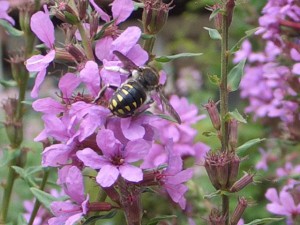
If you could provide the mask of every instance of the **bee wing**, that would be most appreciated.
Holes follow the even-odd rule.
[[[181,124],[181,119],[177,112],[176,111],[165,96],[163,92],[162,86],[161,85],[157,87],[157,91],[161,100],[163,109],[165,112],[165,110],[176,120],[178,124]]]
[[[112,52],[114,53],[112,54],[115,54],[118,58],[124,65],[125,69],[127,69],[131,71],[132,70],[139,70],[139,67],[130,59],[122,53],[116,50]]]

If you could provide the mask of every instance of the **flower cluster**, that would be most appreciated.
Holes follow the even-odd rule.
[[[145,187],[154,186],[166,191],[173,201],[177,203],[184,209],[186,204],[184,195],[188,188],[183,183],[189,180],[192,176],[192,169],[183,170],[183,157],[191,156],[196,158],[196,162],[202,161],[209,148],[201,142],[193,143],[197,132],[191,126],[204,117],[198,114],[198,109],[184,98],[172,96],[170,103],[181,117],[182,123],[178,124],[166,120],[154,113],[149,114],[142,111],[130,117],[123,118],[113,115],[108,106],[115,91],[111,88],[103,89],[110,86],[119,87],[128,79],[129,72],[124,72],[125,61],[116,56],[116,51],[138,67],[144,66],[149,59],[148,54],[138,43],[142,33],[139,27],[131,26],[121,31],[118,25],[127,19],[134,9],[133,0],[115,0],[112,4],[112,20],[95,2],[90,0],[91,5],[97,12],[81,11],[83,2],[79,1],[76,10],[66,3],[59,3],[51,8],[51,12],[44,5],[44,11],[37,12],[31,18],[31,29],[44,44],[46,48],[46,54],[34,55],[26,61],[26,66],[29,71],[37,73],[34,87],[30,95],[34,98],[38,96],[47,72],[49,65],[61,59],[69,60],[70,66],[68,72],[61,77],[58,84],[60,93],[57,99],[48,97],[36,100],[32,105],[35,111],[42,113],[42,119],[44,123],[44,129],[34,140],[43,142],[48,139],[51,144],[46,147],[42,154],[42,166],[59,167],[59,177],[58,184],[62,186],[65,192],[71,199],[65,202],[55,202],[50,206],[55,217],[49,220],[49,224],[73,224],[92,211],[110,211],[113,207],[110,203],[102,202],[90,202],[89,196],[84,190],[83,186],[82,171],[86,168],[94,169],[97,173],[95,180],[98,184],[114,202],[114,207],[123,208],[125,213],[139,201],[139,197]],[[76,37],[71,39],[66,38],[65,46],[61,49],[55,45],[55,30],[50,18],[51,13],[68,24],[63,26],[66,35],[72,33]],[[98,18],[104,21],[104,25],[98,26]],[[104,90],[103,94],[99,98],[98,93]],[[136,214],[135,219],[140,217]]]

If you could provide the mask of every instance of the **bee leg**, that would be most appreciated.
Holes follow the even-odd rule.
[[[99,102],[97,101],[102,98],[104,94],[107,89],[107,88],[111,88],[115,90],[119,87],[114,85],[108,84],[104,86],[103,86],[99,92],[97,96],[92,102],[93,103]]]

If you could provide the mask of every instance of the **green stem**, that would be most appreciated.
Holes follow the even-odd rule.
[[[145,51],[149,52],[148,53],[150,57],[151,56],[153,49],[155,41],[156,40],[155,36],[154,36],[150,38],[145,40],[144,43],[143,47]]]
[[[221,122],[222,140],[221,138],[222,147],[222,151],[228,151],[228,124],[225,117],[228,112],[228,91],[227,87],[228,71],[228,60],[229,56],[228,51],[228,33],[227,16],[225,11],[222,17],[222,32],[221,53],[221,74],[220,95],[220,106]]]
[[[41,204],[36,198],[36,201],[35,201],[33,210],[31,214],[30,221],[29,219],[28,225],[32,225],[37,214],[40,206]],[[44,174],[42,182],[40,186],[40,190],[44,190],[46,184],[48,179],[49,173],[49,169],[46,169],[44,172]]]
[[[222,31],[221,52],[221,73],[220,96],[220,106],[221,122],[222,140],[221,138],[222,146],[222,151],[226,151],[229,155],[230,151],[228,149],[228,124],[225,117],[228,112],[228,91],[227,87],[228,71],[228,61],[229,57],[228,50],[228,29],[226,9],[224,13],[222,16],[222,28],[221,26]],[[226,216],[226,225],[230,224],[229,223],[229,197],[225,195],[222,195],[222,212],[223,216]]]
[[[12,167],[14,164],[15,166],[17,162],[17,158],[15,158],[10,162],[8,175],[7,180],[7,182],[5,186],[2,203],[2,210],[0,220],[0,224],[6,224],[7,220],[7,216],[9,207],[10,199],[12,192],[16,176],[16,172],[15,171]]]
[[[89,60],[93,60],[93,61],[95,60],[92,48],[92,46],[91,42],[87,36],[84,28],[82,24],[79,22],[78,24],[77,22],[77,27],[80,33],[82,41],[83,48],[84,48],[86,55]]]

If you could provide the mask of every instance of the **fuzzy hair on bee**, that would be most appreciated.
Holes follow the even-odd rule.
[[[115,115],[122,118],[133,116],[141,107],[143,105],[150,102],[151,99],[150,96],[151,91],[155,91],[159,94],[163,107],[172,117],[176,122],[180,124],[181,120],[178,114],[163,94],[162,85],[159,84],[159,74],[153,67],[147,66],[143,67],[139,67],[136,65],[128,58],[119,51],[114,51],[114,53],[124,65],[128,70],[124,70],[123,68],[111,67],[105,69],[113,71],[124,73],[129,75],[128,80],[123,83],[120,87],[115,87],[111,85],[107,85],[101,89],[97,97],[94,101],[95,102],[102,97],[104,93],[107,88],[112,88],[117,90],[113,94],[113,95],[109,101],[108,107],[111,112]]]

